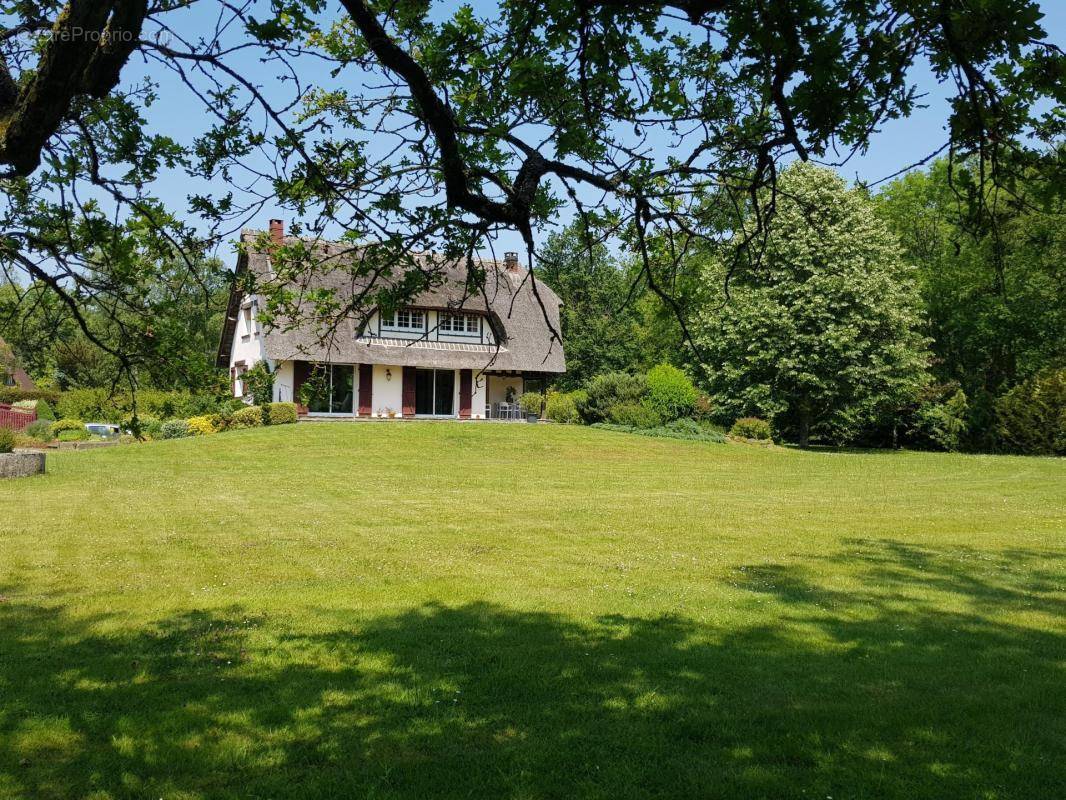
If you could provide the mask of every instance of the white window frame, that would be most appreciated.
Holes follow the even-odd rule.
[[[462,312],[439,312],[438,328],[442,332],[454,335],[480,335],[480,319],[479,315]]]
[[[426,313],[423,309],[407,308],[402,308],[393,312],[391,317],[382,316],[381,323],[382,328],[396,330],[425,332],[426,322]]]

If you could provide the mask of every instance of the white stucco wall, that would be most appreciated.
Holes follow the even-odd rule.
[[[512,376],[490,375],[488,378],[488,400],[490,404],[506,401],[507,387],[512,387],[514,390],[514,401],[517,402],[518,398],[523,394],[524,388],[524,381],[521,375]]]
[[[263,339],[256,319],[254,303],[247,299],[241,306],[231,348],[230,359],[230,370],[243,362],[244,368],[250,368],[258,362],[265,359]],[[239,397],[244,395],[243,382],[238,379],[234,384],[234,396]]]
[[[402,414],[402,367],[385,365],[373,365],[372,396],[372,415],[376,417],[387,417],[389,408],[395,413],[396,418],[400,418]],[[391,371],[391,381],[386,378],[386,370]]]
[[[472,395],[471,406],[472,418],[477,419],[481,419],[485,418],[486,404],[487,400],[488,376],[483,374],[479,375],[476,370],[472,372]]]
[[[292,361],[283,361],[278,363],[275,368],[274,391],[274,398],[275,402],[294,402],[294,365]]]

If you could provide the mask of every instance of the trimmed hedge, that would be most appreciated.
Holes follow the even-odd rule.
[[[14,387],[0,386],[0,403],[7,404],[12,404],[18,401],[25,400],[45,400],[54,406],[58,401],[60,397],[60,393],[54,390],[40,389],[23,389],[19,387]]]
[[[232,413],[228,427],[235,429],[253,428],[264,425],[264,411],[260,406],[246,406]]]
[[[292,424],[297,423],[297,408],[295,403],[287,402],[272,402],[267,407],[267,419],[269,425]]]
[[[160,428],[160,438],[165,439],[170,439],[183,438],[190,435],[189,426],[185,420],[177,419],[164,421]]]
[[[735,437],[756,440],[772,440],[772,430],[769,422],[760,418],[754,417],[744,417],[736,420],[730,430],[730,435]]]
[[[51,424],[51,431],[54,436],[58,437],[60,433],[66,431],[79,430],[84,431],[84,423],[79,419],[66,418],[56,421]]]

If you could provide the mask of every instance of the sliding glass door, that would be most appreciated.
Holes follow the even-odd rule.
[[[320,364],[314,366],[308,380],[311,387],[308,409],[311,414],[331,414],[350,415],[353,411],[354,389],[354,367],[350,365],[332,365]]]
[[[455,371],[451,370],[419,369],[416,372],[415,399],[415,413],[419,416],[454,416]]]

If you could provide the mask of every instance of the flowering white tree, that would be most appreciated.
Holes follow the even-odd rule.
[[[805,447],[812,435],[835,441],[846,441],[880,414],[897,409],[912,397],[925,379],[927,344],[920,332],[919,300],[911,269],[902,261],[900,245],[874,212],[870,199],[859,189],[848,189],[843,180],[830,170],[799,162],[780,174],[776,212],[757,268],[740,271],[729,285],[729,299],[711,300],[699,320],[697,337],[706,357],[707,380],[722,412],[737,417],[749,414],[763,415]],[[724,266],[709,273],[710,291],[721,293]]]

